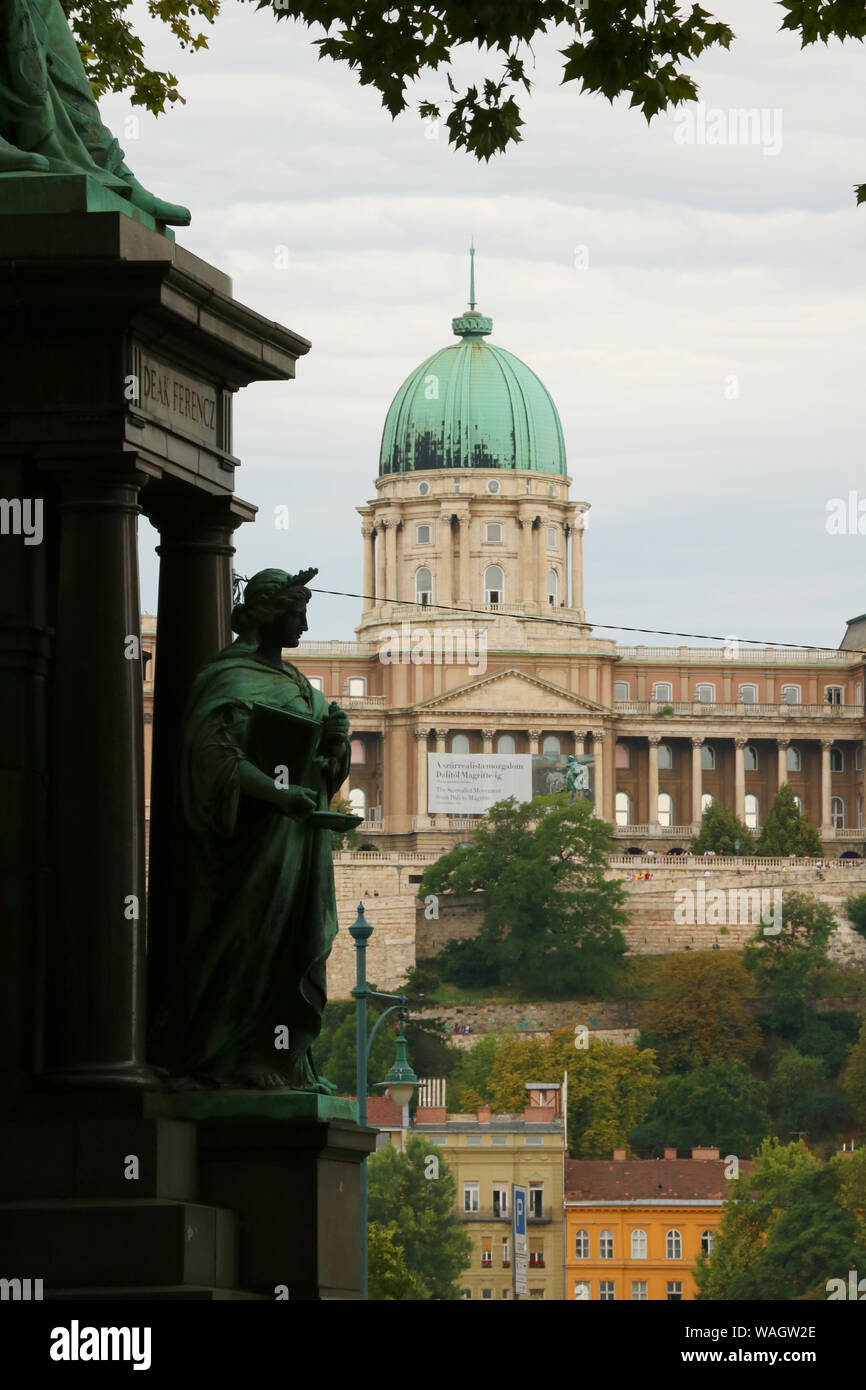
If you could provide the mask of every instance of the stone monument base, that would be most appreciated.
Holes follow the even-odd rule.
[[[360,1297],[360,1165],[375,1145],[375,1132],[358,1126],[356,1104],[346,1099],[291,1092],[207,1092],[183,1094],[153,1091],[109,1096],[83,1092],[28,1097],[18,1118],[0,1125],[0,1237],[4,1278],[41,1279],[44,1299],[143,1300],[355,1299]]]

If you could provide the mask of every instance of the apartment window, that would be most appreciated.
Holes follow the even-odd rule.
[[[574,1301],[590,1301],[590,1281],[576,1281],[574,1284]]]
[[[524,1141],[526,1145],[537,1146],[543,1145],[543,1136],[539,1134],[527,1134]]]
[[[739,686],[739,699],[742,703],[753,704],[757,703],[757,686],[753,684],[747,684]]]
[[[704,743],[701,748],[701,767],[703,771],[714,771],[716,767],[716,755],[714,745]]]
[[[548,605],[556,606],[558,595],[558,578],[555,571],[550,570],[547,575],[546,588]]]
[[[683,1296],[682,1291],[682,1281],[668,1281],[666,1287],[667,1291],[666,1296],[667,1301],[682,1301]]]
[[[627,682],[618,681],[614,683],[614,702],[627,701],[629,698],[629,686]]]
[[[471,1290],[467,1288],[463,1288],[461,1291],[461,1299],[464,1301],[471,1300],[472,1295]]]
[[[459,478],[455,478],[454,483],[453,490],[455,494],[460,494],[460,482]]]
[[[795,746],[789,746],[787,750],[787,768],[788,772],[802,772],[802,758],[801,751]]]
[[[666,1258],[671,1259],[682,1259],[682,1239],[680,1230],[672,1229],[667,1232],[666,1239]]]
[[[482,1290],[482,1299],[488,1300],[492,1300],[493,1296],[493,1289],[486,1288]]]
[[[502,527],[501,523],[489,522],[486,525],[486,541],[489,543],[502,543]]]
[[[759,802],[758,797],[753,794],[747,794],[745,798],[745,823],[748,828],[754,830],[759,829]]]
[[[509,1237],[503,1237],[501,1241],[501,1258],[503,1267],[510,1267],[510,1242]]]
[[[625,827],[631,824],[631,801],[629,795],[624,792],[616,792],[615,805],[616,822],[617,826]]]
[[[432,604],[433,587],[431,570],[425,566],[417,571],[415,579],[416,603],[426,606]]]
[[[830,751],[830,764],[831,772],[840,772],[844,771],[844,755],[842,750],[837,747],[832,747]]]
[[[366,687],[366,678],[357,677],[348,679],[348,696],[356,698],[365,697],[367,692]]]
[[[589,1258],[590,1252],[590,1240],[588,1231],[584,1229],[580,1229],[575,1232],[575,1258],[581,1259],[585,1259]]]
[[[674,824],[674,804],[673,797],[668,793],[663,792],[658,795],[658,822],[660,826],[669,827]]]
[[[667,743],[663,742],[658,745],[658,768],[661,770],[672,770],[673,766],[673,753],[672,746]]]
[[[321,677],[317,676],[308,676],[309,683],[313,689],[322,692],[323,688],[323,681]]]
[[[603,1280],[599,1282],[599,1301],[615,1301],[615,1290],[614,1281]]]
[[[543,1184],[537,1183],[531,1183],[529,1188],[528,1197],[528,1213],[529,1217],[540,1219],[543,1215]]]
[[[349,801],[351,814],[366,818],[366,809],[367,799],[365,791],[360,788],[351,788],[349,794]]]
[[[466,1139],[467,1146],[481,1146],[481,1135],[473,1135],[469,1134]]]
[[[843,691],[841,686],[829,686],[825,688],[825,694],[824,698],[826,703],[837,706],[842,704]]]
[[[543,1268],[545,1263],[544,1260],[544,1244],[543,1239],[531,1239],[529,1242],[529,1266],[533,1268]]]
[[[495,1217],[504,1217],[508,1215],[508,1191],[507,1187],[499,1186],[494,1186],[492,1190],[493,1204],[493,1212]]]
[[[832,824],[835,829],[845,829],[845,806],[844,799],[838,796],[834,796],[831,800],[831,818]]]
[[[481,1242],[481,1264],[482,1268],[488,1268],[492,1267],[492,1237],[482,1237]]]
[[[714,802],[714,797],[708,793],[703,793],[701,799],[701,814],[704,815],[707,810]]]
[[[544,738],[542,745],[542,755],[549,757],[557,757],[561,755],[561,739],[557,736],[549,735]]]
[[[647,1258],[647,1238],[646,1231],[638,1228],[632,1231],[631,1236],[631,1257],[634,1259],[643,1259]]]
[[[490,1140],[492,1146],[499,1146],[503,1147],[507,1145],[507,1136],[503,1135],[491,1135]],[[468,843],[455,846],[458,848],[469,847]]]
[[[501,604],[504,600],[504,573],[501,567],[493,565],[487,567],[484,574],[484,584],[485,602],[491,604]]]
[[[621,741],[617,741],[615,745],[615,768],[620,769],[628,769],[630,765],[630,750],[629,745]]]
[[[476,1181],[469,1183],[464,1183],[464,1204],[463,1209],[465,1213],[477,1213],[479,1210],[479,1185]]]
[[[431,526],[428,524],[421,524],[416,527],[416,544],[431,544]]]
[[[464,755],[470,753],[470,741],[467,735],[463,734],[454,734],[451,740],[451,753]]]
[[[794,799],[797,809],[800,815],[804,814],[803,813],[803,803],[801,797],[795,794]]]
[[[557,548],[557,530],[555,526],[549,525],[547,528],[547,544],[548,548]]]
[[[857,744],[855,748],[855,771],[862,771],[863,765],[863,748],[862,744]]]
[[[497,740],[497,752],[501,754],[514,754],[516,751],[516,743],[514,737],[510,734],[501,734]]]
[[[510,1292],[507,1287],[502,1289],[502,1300],[508,1300],[510,1296]]]
[[[758,750],[754,745],[748,744],[744,750],[744,771],[757,771],[759,763],[758,760]]]
[[[795,685],[783,685],[781,692],[781,697],[782,703],[793,705],[799,705],[801,702],[800,693],[800,687]]]
[[[715,1242],[715,1231],[707,1229],[701,1234],[701,1249],[704,1255],[709,1256],[712,1254]]]
[[[632,1301],[648,1301],[648,1290],[647,1281],[632,1281],[631,1290],[631,1297]]]
[[[612,1232],[609,1230],[605,1230],[600,1233],[599,1240],[599,1254],[601,1259],[612,1259],[614,1256],[614,1241]]]
[[[698,702],[705,703],[715,703],[715,689],[714,685],[706,683],[697,684],[695,697]]]
[[[545,1297],[545,1291],[542,1289],[529,1289],[529,1297],[531,1300],[544,1301]]]
[[[653,684],[652,693],[652,700],[660,702],[670,702],[672,698],[672,685],[669,683],[662,682]]]

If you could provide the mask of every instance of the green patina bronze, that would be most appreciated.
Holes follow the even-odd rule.
[[[253,576],[231,618],[238,640],[222,651],[195,679],[185,716],[179,767],[179,793],[187,837],[185,849],[189,905],[186,941],[171,994],[154,1027],[150,1056],[187,1084],[295,1089],[332,1094],[337,1088],[317,1075],[310,1050],[319,1032],[326,999],[326,963],[337,928],[331,833],[336,817],[327,810],[331,798],[349,773],[349,719],[280,656],[283,648],[296,647],[304,630],[310,591],[303,586],[316,569],[293,576],[272,568]],[[347,827],[360,823],[358,817],[341,817]]]
[[[75,42],[59,0],[0,0],[0,176],[11,174],[87,175],[163,225],[187,225],[191,219],[188,209],[159,199],[142,187],[124,163],[124,155],[115,138],[103,124]]]

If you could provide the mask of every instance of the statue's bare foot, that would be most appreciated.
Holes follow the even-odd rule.
[[[161,200],[144,188],[132,175],[124,177],[129,191],[125,194],[135,206],[149,214],[159,223],[170,225],[190,225],[191,215],[186,207]]]

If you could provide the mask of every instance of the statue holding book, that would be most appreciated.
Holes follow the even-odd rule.
[[[201,671],[193,686],[185,716],[179,768],[181,806],[187,834],[189,918],[178,978],[154,1029],[152,1056],[192,1084],[238,1087],[282,1087],[331,1093],[337,1088],[317,1075],[310,1050],[319,1032],[326,998],[326,963],[337,928],[330,830],[358,824],[360,819],[328,812],[330,800],[347,776],[350,758],[348,718],[281,657],[283,648],[297,646],[306,627],[307,581],[318,572],[313,568],[294,576],[272,568],[253,576],[231,618],[238,639]]]

